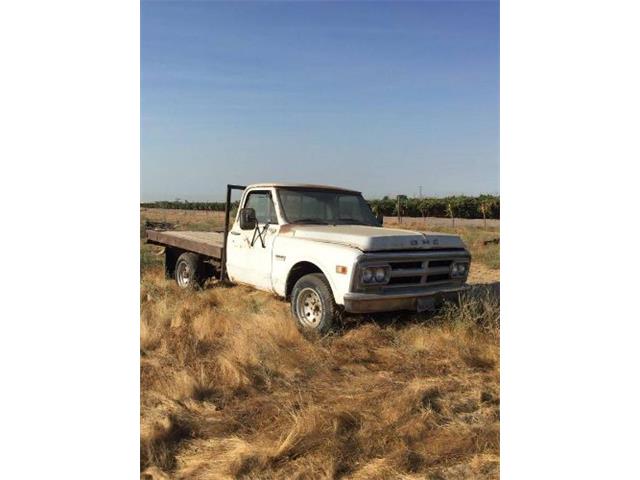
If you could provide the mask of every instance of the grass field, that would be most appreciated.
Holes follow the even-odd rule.
[[[145,478],[212,479],[242,478],[263,479],[289,478],[416,479],[498,478],[499,472],[499,246],[483,242],[499,236],[499,229],[461,226],[456,229],[469,245],[474,259],[470,279],[475,288],[460,306],[449,306],[437,314],[393,314],[348,318],[335,332],[323,337],[300,334],[289,315],[289,305],[270,295],[243,287],[226,287],[212,282],[201,292],[183,291],[163,276],[162,257],[155,255],[155,247],[141,244],[141,469]],[[153,211],[141,211],[142,220],[171,221],[183,229],[205,229],[221,224],[221,215],[207,212]],[[424,227],[404,222],[402,228]],[[430,230],[452,231],[441,225]]]

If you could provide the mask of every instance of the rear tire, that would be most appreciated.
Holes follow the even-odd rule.
[[[301,329],[316,331],[320,333],[325,333],[331,328],[338,313],[338,309],[326,277],[322,274],[314,273],[301,277],[296,283],[293,288],[291,296],[291,311],[298,324]]]
[[[185,252],[179,256],[174,269],[174,277],[178,286],[184,289],[190,288],[193,289],[200,289],[204,283],[205,278],[203,274],[203,266],[197,254],[189,252]]]

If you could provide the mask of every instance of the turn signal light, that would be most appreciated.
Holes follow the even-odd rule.
[[[336,273],[341,274],[346,274],[347,272],[347,268],[348,267],[344,266],[337,265],[336,268]]]

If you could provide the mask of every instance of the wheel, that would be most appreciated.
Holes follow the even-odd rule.
[[[316,273],[303,276],[296,283],[293,288],[291,296],[291,305],[292,313],[301,328],[308,330],[313,330],[323,333],[330,329],[337,314],[337,308],[329,285],[324,275]]]
[[[198,259],[198,255],[194,253],[186,252],[180,255],[177,260],[174,273],[177,284],[182,288],[200,288],[204,282],[204,277],[202,274],[202,266]]]

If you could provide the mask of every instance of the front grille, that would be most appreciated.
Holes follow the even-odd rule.
[[[450,267],[452,260],[431,260],[429,263],[429,267],[433,268],[436,267]]]
[[[450,267],[454,259],[425,259],[421,261],[414,261],[410,262],[404,261],[390,261],[391,271],[391,276],[388,285],[418,285],[426,283],[432,283],[449,279]]]
[[[433,286],[438,284],[464,280],[459,278],[454,279],[450,278],[450,266],[456,260],[464,260],[469,261],[469,254],[464,250],[451,250],[426,251],[418,252],[414,251],[410,252],[376,253],[366,254],[359,263],[360,267],[375,265],[388,264],[391,268],[389,282],[385,285],[360,286],[366,291],[393,291],[404,288]]]
[[[391,263],[391,266],[392,270],[411,269],[418,269],[422,268],[422,262],[420,261],[416,261],[412,262],[395,262]]]
[[[412,276],[410,277],[391,277],[389,281],[388,285],[398,285],[417,284],[421,282],[421,277],[419,276]]]
[[[426,283],[430,283],[447,280],[450,278],[450,274],[438,274],[434,275],[428,275],[426,278]]]

